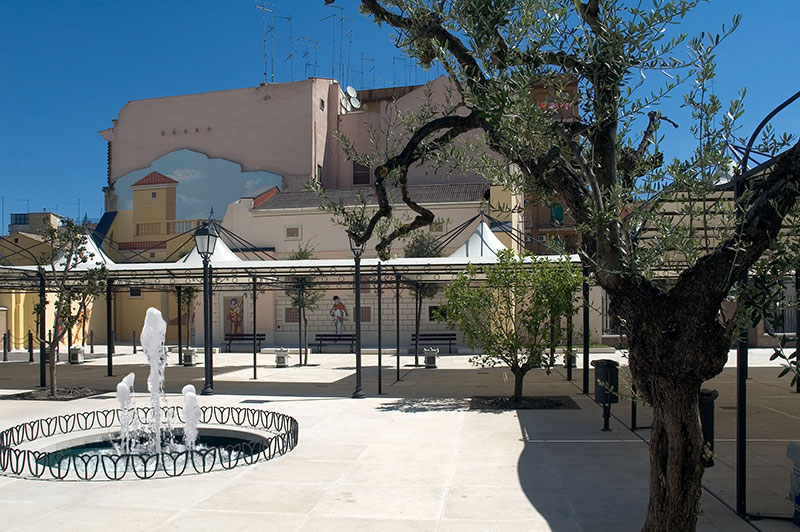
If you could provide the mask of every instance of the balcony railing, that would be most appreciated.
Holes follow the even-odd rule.
[[[136,223],[135,236],[170,235],[179,234],[191,231],[200,225],[205,220],[193,219],[186,220],[177,220],[162,222]]]

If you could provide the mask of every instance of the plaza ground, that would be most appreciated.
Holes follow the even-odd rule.
[[[291,415],[299,421],[299,445],[287,455],[251,466],[172,479],[79,482],[61,482],[0,477],[0,511],[3,530],[237,530],[338,531],[624,531],[640,530],[646,510],[648,489],[647,428],[630,431],[630,402],[624,400],[612,408],[611,432],[602,432],[602,409],[581,392],[582,368],[580,363],[569,383],[563,366],[549,374],[536,369],[526,379],[525,395],[570,396],[580,408],[494,412],[469,409],[471,396],[510,394],[513,380],[508,370],[472,368],[466,355],[441,355],[436,369],[413,368],[414,356],[402,355],[399,382],[393,356],[384,356],[381,375],[384,395],[377,395],[377,356],[364,355],[364,400],[350,399],[355,384],[353,354],[311,354],[308,367],[275,368],[273,355],[258,355],[257,379],[253,379],[252,353],[224,353],[215,356],[215,395],[200,397],[201,404],[261,408]],[[748,387],[748,512],[767,516],[790,517],[793,509],[788,497],[791,462],[785,455],[788,441],[800,441],[800,396],[791,389],[766,350],[752,350]],[[706,386],[721,393],[716,402],[716,465],[705,472],[699,531],[786,531],[798,529],[785,519],[764,518],[747,523],[730,509],[735,505],[735,368],[731,366]],[[43,417],[118,406],[112,391],[127,372],[135,371],[139,404],[145,404],[147,367],[143,353],[114,355],[114,377],[106,377],[106,358],[101,352],[82,365],[58,364],[59,386],[82,385],[109,393],[67,402],[0,400],[0,428]],[[28,353],[18,352],[0,366],[0,394],[6,395],[38,386],[38,364],[26,362]],[[165,384],[170,404],[182,404],[177,394],[186,382],[202,388],[203,366],[180,367],[172,354]],[[637,426],[650,425],[650,409],[639,404]],[[591,358],[621,358],[619,354],[602,353]]]

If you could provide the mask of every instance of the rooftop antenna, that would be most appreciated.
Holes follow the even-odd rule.
[[[274,14],[271,3],[267,3],[263,0],[260,0],[260,5],[256,5],[255,8],[261,10],[262,14],[263,33],[264,61],[264,83],[267,84],[269,82],[267,70],[267,60],[268,56],[267,49],[267,36],[270,35],[272,47],[271,67],[270,69],[271,81],[274,82],[274,49],[275,45],[274,34]],[[266,14],[270,12],[270,24],[267,26]]]
[[[318,41],[305,37],[299,37],[298,40],[306,41],[305,46],[305,50],[303,55],[306,59],[305,66],[305,78],[308,78],[308,72],[309,66],[313,66],[311,62],[310,63],[309,42],[312,46],[314,51],[313,75],[316,76],[317,60]]]
[[[372,87],[374,88],[375,83],[374,66],[374,59],[366,54],[362,53],[361,56],[361,79],[360,86],[363,90],[364,86],[364,61],[372,61],[372,65],[370,69],[372,73]]]
[[[330,7],[334,9],[338,9],[340,13],[334,13],[319,20],[322,21],[332,18],[332,32],[333,40],[331,53],[332,51],[331,79],[337,79],[335,70],[336,64],[336,21],[339,20],[340,29],[339,50],[339,62],[340,66],[339,71],[339,75],[342,76],[342,46],[343,36],[344,8],[326,3],[326,7]]]
[[[353,33],[352,26],[352,21],[351,23],[351,27],[346,34],[349,38],[348,43],[347,65],[346,74],[347,74],[346,81],[349,86],[350,83],[350,78],[351,74],[350,61],[352,45],[352,37]]]
[[[288,21],[289,29],[289,54],[286,59],[290,61],[290,71],[291,81],[294,81],[293,60],[293,43],[292,20],[292,16],[286,16],[274,15],[278,18],[283,19]]]

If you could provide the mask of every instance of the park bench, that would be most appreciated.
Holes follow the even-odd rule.
[[[315,337],[315,341],[318,345],[319,352],[321,353],[323,345],[342,343],[349,343],[351,353],[353,350],[353,346],[356,339],[356,334],[346,334],[324,333],[318,333]]]
[[[452,346],[456,339],[456,332],[438,332],[434,333],[419,333],[419,343],[427,345],[448,345],[448,353],[452,353]],[[416,344],[417,337],[416,333],[412,333],[412,344]]]
[[[231,353],[231,343],[246,343],[253,344],[254,336],[259,352],[260,350],[262,341],[264,341],[266,337],[266,333],[226,333],[224,336],[224,340],[226,344],[226,351]]]

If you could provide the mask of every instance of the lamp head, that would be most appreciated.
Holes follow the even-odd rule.
[[[195,244],[198,252],[203,259],[207,260],[214,252],[217,240],[219,236],[214,223],[206,221],[198,227],[194,234]]]

